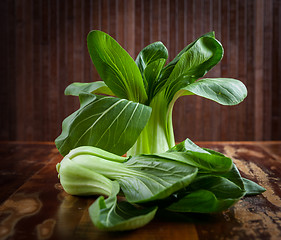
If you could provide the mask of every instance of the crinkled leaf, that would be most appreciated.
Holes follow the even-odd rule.
[[[187,137],[187,139],[178,144],[177,144],[166,152],[185,152],[189,151],[203,153],[208,153],[206,154],[210,153],[202,148],[201,148],[189,139]]]
[[[114,182],[115,186],[110,197],[106,199],[101,195],[89,208],[89,214],[91,219],[95,226],[102,230],[111,231],[121,231],[130,230],[142,227],[151,221],[154,217],[158,207],[141,208],[124,201],[117,203],[117,195],[119,191],[119,184],[116,182]]]
[[[214,101],[219,103],[223,105],[234,105],[238,104],[244,100],[247,95],[247,89],[244,84],[240,81],[235,79],[225,78],[209,78],[205,79],[202,79],[190,84],[185,87],[181,89],[182,93],[181,95],[197,95]]]
[[[81,104],[80,109],[72,114],[63,121],[61,134],[55,141],[57,147],[62,155],[66,155],[70,150],[80,146],[94,146],[122,156],[135,142],[148,121],[151,112],[151,108],[142,104],[126,100],[113,97],[102,96],[98,96],[91,94],[80,94],[79,96]]]
[[[114,94],[108,86],[102,81],[95,81],[97,82],[85,83],[75,82],[69,85],[65,90],[65,95],[79,96],[79,94],[84,93],[103,94],[107,95],[114,96]]]
[[[93,63],[102,79],[117,97],[123,98],[137,102],[144,103],[146,102],[147,98],[141,74],[136,64],[129,54],[110,36],[102,31],[94,30],[89,33],[87,39],[87,43],[89,52]]]
[[[185,163],[193,166],[198,167],[200,172],[204,171],[207,172],[228,172],[232,167],[232,160],[224,155],[211,150],[201,148],[194,143],[190,139],[186,139],[186,140],[176,145],[164,153],[154,154],[164,158],[171,159]]]

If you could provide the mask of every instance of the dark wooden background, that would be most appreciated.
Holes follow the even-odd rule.
[[[214,30],[218,39],[222,42],[225,52],[222,62],[209,73],[208,77],[228,77],[237,78],[244,82],[248,89],[248,96],[244,102],[238,106],[226,107],[195,96],[183,97],[177,101],[174,110],[174,125],[176,140],[180,141],[188,137],[195,141],[210,140],[281,140],[281,72],[280,68],[281,48],[281,0],[273,0],[134,0],[0,0],[1,41],[0,48],[1,56],[0,87],[1,120],[0,140],[39,141],[53,141],[60,133],[62,120],[79,106],[76,98],[63,96],[63,92],[66,86],[74,81],[85,82],[99,80],[99,76],[93,66],[87,51],[86,40],[87,33],[93,29],[100,29],[110,34],[135,58],[140,50],[150,43],[160,40],[168,47],[170,60],[186,45],[204,33]]]

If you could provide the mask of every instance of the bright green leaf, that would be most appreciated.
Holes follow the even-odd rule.
[[[156,89],[156,94],[163,89],[168,87],[169,89],[167,94],[169,99],[171,100],[174,94],[182,87],[205,75],[210,69],[220,61],[223,55],[223,49],[221,45],[214,37],[214,33],[210,32],[201,36],[195,41],[187,46],[165,67],[162,71],[160,76],[158,85]]]
[[[102,79],[111,90],[120,98],[122,98],[137,102],[144,103],[146,102],[147,98],[141,74],[137,66],[134,61],[131,57],[112,37],[105,33],[100,31],[95,30],[89,33],[87,39],[88,49],[92,60],[98,72]]]
[[[177,91],[187,86],[192,83],[197,79],[203,76],[214,66],[220,61],[223,55],[223,49],[220,43],[216,39],[209,37],[203,37],[198,39],[194,45],[184,53],[182,55],[180,59],[175,66],[168,79],[164,86],[165,88],[167,99],[171,102]]]
[[[247,95],[247,90],[244,84],[240,81],[235,79],[225,78],[208,78],[206,79],[202,79],[187,86],[181,89],[183,95],[192,95],[194,94],[214,101],[219,103],[223,105],[234,105],[238,104],[244,100]]]
[[[164,64],[168,57],[168,51],[162,42],[156,42],[147,46],[143,49],[140,52],[137,57],[135,62],[139,68],[142,75],[148,65],[152,64],[151,63],[160,59],[164,59]]]
[[[128,169],[136,173],[133,175],[125,176],[117,179],[120,184],[123,191],[126,197],[129,202],[137,202],[135,203],[146,202],[166,198],[171,194],[190,184],[197,174],[197,168],[183,163],[158,157],[152,156],[139,155],[128,160],[125,164]]]
[[[115,186],[110,197],[106,199],[101,195],[89,208],[89,214],[91,219],[95,226],[102,230],[109,231],[122,231],[131,230],[142,227],[151,221],[154,217],[157,211],[157,207],[141,208],[124,201],[117,203],[117,195],[119,191],[119,184],[116,182],[114,182]]]
[[[178,161],[183,162],[192,166],[198,167],[200,172],[204,171],[205,172],[227,172],[231,169],[233,164],[231,159],[221,154],[211,150],[201,148],[194,143],[190,139],[186,139],[186,140],[176,145],[164,153],[154,154],[163,158],[172,159]]]

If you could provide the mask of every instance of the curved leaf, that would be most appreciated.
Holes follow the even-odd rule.
[[[195,180],[191,183],[185,191],[179,192],[176,196],[178,200],[170,205],[167,209],[171,211],[186,212],[195,212],[206,213],[217,212],[225,210],[230,207],[234,204],[241,198],[245,195],[245,190],[237,185],[236,186],[237,178],[234,183],[232,180],[222,176],[214,175],[203,174],[197,176]],[[240,175],[237,177],[241,179]]]
[[[105,195],[109,196],[111,192],[112,186],[112,181],[102,175],[84,167],[72,161],[66,156],[61,162],[56,165],[56,167],[60,181],[60,182],[64,189],[68,194],[80,196],[97,195]]]
[[[166,60],[162,58],[156,60],[148,65],[145,69],[143,75],[144,80],[148,97],[148,104],[150,103],[152,98],[154,97],[155,93],[154,93],[157,82],[160,72],[164,65]]]
[[[140,155],[129,159],[125,164],[127,169],[129,169],[135,173],[127,176],[122,176],[117,179],[120,184],[123,191],[128,201],[136,203],[146,202],[160,199],[164,199],[173,193],[181,189],[191,183],[197,174],[197,168],[183,163],[171,160],[153,156]]]
[[[90,171],[100,174],[109,179],[118,181],[127,200],[135,203],[146,202],[166,198],[171,194],[190,184],[197,174],[197,168],[183,163],[167,159],[142,155],[130,158],[126,161],[117,156],[116,160],[112,153],[105,153],[104,158],[102,153],[97,147],[84,146],[72,150],[65,158],[70,160]]]
[[[188,45],[178,54],[177,55],[172,61],[168,63],[166,67],[162,70],[161,74],[160,81],[166,82],[166,81],[169,77],[175,66],[180,59],[182,55],[192,47],[200,38],[204,37],[208,37],[215,38],[214,32],[210,32],[201,36],[193,42]]]
[[[189,83],[206,74],[207,71],[209,70],[220,61],[223,55],[223,49],[221,45],[215,38],[214,31],[203,35],[187,46],[163,69],[160,75],[158,84],[156,88],[155,94],[165,88],[179,77],[184,71],[188,71],[187,76],[183,76],[177,80],[177,85],[178,85],[181,80],[188,81]],[[175,66],[181,61],[178,67]],[[193,69],[194,70],[190,69],[191,64]],[[177,91],[174,89],[173,94]],[[203,60],[205,63],[201,64]],[[172,72],[174,76],[171,77]],[[184,77],[186,79],[180,79]],[[177,90],[179,87],[177,86]]]
[[[101,77],[106,84],[119,98],[123,98],[137,102],[144,103],[146,102],[147,98],[141,74],[137,66],[134,61],[130,56],[112,37],[105,33],[97,30],[92,31],[88,34],[87,41],[88,48],[92,61]]]
[[[164,64],[168,57],[168,53],[167,49],[163,43],[161,42],[156,42],[147,46],[141,50],[137,57],[135,62],[139,68],[142,75],[147,66],[151,64],[153,62],[160,59],[164,59]]]
[[[246,194],[246,196],[255,195],[263,193],[263,192],[267,190],[266,189],[254,182],[248,179],[244,178],[242,178],[244,186],[245,186]]]
[[[190,151],[202,153],[206,153],[208,154],[209,152],[200,147],[193,142],[188,138],[187,139],[178,144],[177,144],[166,152],[185,152]]]
[[[201,148],[194,143],[188,138],[187,139],[171,148],[167,152],[163,153],[157,154],[159,156],[177,161],[183,162],[188,164],[199,168],[199,171],[216,172],[227,172],[232,169],[233,165],[232,160],[220,153],[216,152],[212,150],[206,149]]]
[[[209,37],[203,37],[198,39],[194,45],[184,53],[182,55],[180,59],[175,66],[168,79],[164,86],[165,88],[167,98],[170,102],[173,98],[177,91],[188,85],[192,83],[197,79],[203,76],[214,66],[220,61],[223,55],[223,50],[222,46],[216,39]]]
[[[230,158],[223,156],[219,156],[215,154],[197,152],[187,151],[185,152],[168,152],[160,154],[154,154],[157,155],[157,156],[185,163],[195,167],[198,167],[200,172],[204,171],[205,172],[226,172],[230,170],[232,166],[232,161]]]
[[[69,85],[65,90],[65,95],[79,96],[79,94],[84,93],[103,94],[107,95],[114,96],[114,94],[108,86],[102,81],[95,81],[97,82],[85,83],[75,82]]]
[[[137,57],[135,62],[139,68],[142,75],[144,81],[145,87],[148,97],[148,101],[149,103],[154,94],[154,89],[161,71],[168,57],[168,51],[162,42],[156,42],[147,46],[143,49],[140,52]]]
[[[151,108],[147,106],[124,99],[102,96],[98,96],[91,94],[80,94],[79,96],[81,104],[80,109],[72,114],[63,121],[61,134],[55,141],[57,147],[62,155],[66,155],[70,150],[80,146],[94,146],[122,156],[135,142],[149,119],[151,112]]]
[[[244,84],[240,81],[235,79],[225,78],[208,78],[206,79],[202,79],[187,86],[181,89],[183,95],[192,95],[194,94],[214,101],[219,103],[223,105],[235,105],[240,103],[246,98],[247,94],[247,89]]]
[[[119,184],[115,181],[115,189],[109,198],[105,199],[101,195],[89,208],[89,214],[91,219],[95,226],[102,230],[111,231],[122,231],[131,230],[142,227],[151,221],[154,217],[157,211],[157,207],[143,208],[138,207],[127,202],[123,202],[117,203],[117,195],[119,191]]]
[[[168,210],[178,212],[187,212],[208,213],[220,212],[227,209],[236,203],[240,198],[232,198],[218,199],[215,195],[215,194],[210,191],[201,189],[203,190],[197,190],[188,194],[179,200],[179,201],[172,204],[167,208]]]

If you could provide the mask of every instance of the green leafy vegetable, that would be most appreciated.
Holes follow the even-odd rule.
[[[150,108],[142,104],[133,102],[129,100],[106,96],[100,96],[88,93],[81,93],[79,97],[81,105],[79,109],[64,120],[62,128],[62,133],[55,141],[57,147],[62,155],[66,155],[70,150],[79,146],[92,145],[120,155],[124,154],[131,146],[135,142],[148,120],[151,112]]]
[[[127,152],[130,155],[162,153],[173,147],[175,143],[172,121],[172,112],[175,101],[180,97],[186,95],[197,95],[217,102],[224,105],[235,105],[243,101],[247,94],[247,90],[243,83],[238,80],[227,78],[212,78],[200,79],[223,58],[223,49],[221,44],[215,37],[213,31],[203,35],[187,46],[169,63],[164,66],[168,57],[168,51],[162,42],[156,42],[149,45],[140,51],[135,62],[130,56],[114,39],[104,32],[95,30],[89,33],[87,39],[88,48],[92,61],[103,81],[88,83],[73,83],[65,89],[65,95],[79,96],[81,103],[81,108],[64,120],[61,134],[56,140],[56,145],[62,155],[66,155],[73,148],[84,145],[95,146],[121,155]],[[97,104],[101,99],[100,95],[109,95],[114,97],[103,98],[104,108]],[[103,116],[99,122],[104,123],[105,129],[98,124],[94,124],[95,117]],[[92,99],[92,103],[85,107],[84,101],[85,95],[87,100]],[[131,110],[137,105],[136,112]],[[129,121],[128,128],[124,125]],[[114,123],[111,127],[110,124],[114,119]]]
[[[113,190],[108,198],[105,200],[103,196],[101,196],[90,206],[89,210],[89,214],[92,221],[98,228],[109,231],[119,231],[130,230],[142,227],[151,221],[154,217],[157,211],[157,207],[143,208],[138,207],[125,201],[118,203],[117,200],[117,195],[119,191],[119,186],[118,182],[113,182]]]
[[[95,147],[85,146],[71,150],[57,166],[61,184],[68,193],[78,195],[103,195],[98,198],[89,209],[90,216],[94,224],[101,229],[111,231],[117,231],[133,229],[143,226],[153,219],[158,208],[165,208],[169,211],[211,213],[226,210],[246,195],[262,193],[265,189],[253,182],[241,177],[239,171],[229,158],[225,157],[220,153],[207,149],[202,149],[188,139],[163,154],[143,154],[132,157],[122,157]],[[125,196],[126,200],[118,201],[117,195]],[[210,157],[201,156],[197,154],[206,154]],[[224,160],[228,164],[221,164]],[[221,157],[218,161],[215,157]],[[186,159],[183,154],[187,154]],[[105,200],[104,196],[109,196]],[[177,153],[180,157],[176,158]]]
[[[64,157],[57,165],[58,176],[65,191],[74,195],[101,195],[89,208],[90,219],[98,228],[110,231],[119,231],[139,228],[151,221],[160,207],[171,211],[208,213],[222,211],[230,207],[244,196],[262,193],[265,189],[250,180],[241,177],[239,172],[232,160],[222,154],[209,149],[201,148],[188,139],[176,146],[172,122],[172,112],[174,104],[179,97],[186,95],[197,95],[224,105],[233,105],[241,103],[247,95],[247,89],[241,81],[229,78],[201,78],[223,58],[223,47],[212,32],[203,35],[188,45],[169,63],[165,66],[169,54],[163,43],[159,42],[152,43],[139,52],[135,62],[130,56],[112,37],[102,31],[91,31],[86,39],[91,59],[103,81],[88,83],[72,83],[65,90],[65,95],[79,96],[80,108],[63,121],[61,134],[55,141],[57,148]],[[124,200],[119,201],[118,195],[123,196]],[[126,158],[121,156],[127,152]]]
[[[61,167],[64,171],[64,164],[70,165],[71,162],[80,167],[91,171],[95,174],[101,175],[109,179],[118,181],[128,201],[136,203],[151,201],[157,199],[162,199],[167,197],[174,192],[177,191],[186,186],[193,180],[197,173],[197,168],[183,163],[159,157],[143,156],[142,155],[129,158],[125,161],[121,162],[117,161],[120,157],[116,155],[116,160],[113,158],[109,159],[106,154],[104,157],[95,153],[101,150],[94,147],[81,147],[73,150],[67,155],[65,157],[61,164]]]

